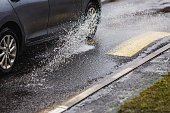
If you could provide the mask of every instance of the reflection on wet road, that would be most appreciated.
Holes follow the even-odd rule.
[[[86,42],[82,42],[82,35],[86,32],[81,31],[76,34],[75,35],[72,31],[70,35],[65,36],[67,40],[65,46],[61,46],[63,40],[54,41],[47,43],[42,44],[37,46],[29,47],[24,54],[19,60],[17,67],[10,75],[6,76],[2,76],[0,79],[0,112],[20,112],[24,113],[37,111],[51,105],[55,103],[59,103],[71,97],[95,83],[108,76],[112,74],[117,72],[123,68],[136,60],[140,59],[158,48],[170,42],[170,38],[168,37],[159,40],[151,44],[146,48],[143,49],[132,57],[122,57],[110,55],[106,55],[107,52],[113,49],[117,46],[133,37],[143,34],[150,31],[161,32],[170,32],[170,26],[169,28],[170,18],[170,4],[169,0],[124,0],[120,0],[115,2],[106,4],[103,7],[101,24],[99,26],[96,36],[96,43],[91,45],[87,45]]]

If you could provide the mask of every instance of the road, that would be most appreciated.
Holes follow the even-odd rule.
[[[83,37],[79,34],[70,34],[65,37],[70,38],[68,42],[61,49],[61,40],[42,44],[31,47],[28,48],[18,62],[17,67],[9,76],[1,76],[0,81],[0,112],[5,113],[29,113],[38,111],[54,104],[58,104],[70,98],[110,75],[118,72],[124,68],[166,44],[170,42],[169,34],[170,30],[169,24],[170,22],[170,3],[166,0],[121,0],[103,5],[102,12],[102,18],[96,36],[96,43],[89,45],[79,40]],[[142,49],[135,46],[141,44],[136,39],[136,37],[142,40],[145,35],[146,43],[141,45]],[[147,36],[152,38],[158,35],[157,41],[153,40],[148,40]],[[128,55],[123,56],[120,52],[127,49]],[[131,48],[135,48],[135,54],[130,52]],[[131,44],[127,43],[130,39]],[[167,64],[167,69],[170,69],[168,66]],[[119,55],[115,55],[116,52]],[[157,79],[153,79],[155,82]]]
[[[64,112],[65,113],[112,113],[117,113],[118,109],[122,104],[122,103],[127,101],[139,95],[139,93],[145,89],[146,88],[150,86],[154,83],[159,80],[164,76],[161,75],[167,74],[167,71],[170,70],[170,65],[169,67],[170,62],[169,58],[170,54],[170,50],[163,53],[163,54],[156,58],[150,61],[139,67],[125,76],[107,86],[101,89],[97,92],[87,98],[69,109]]]

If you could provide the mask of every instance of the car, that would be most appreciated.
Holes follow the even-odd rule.
[[[98,23],[100,19],[101,5],[101,1],[99,0],[1,0],[0,3],[1,4],[0,11],[0,75],[10,73],[13,68],[14,68],[19,56],[27,46],[31,46],[37,44],[47,41],[52,40],[51,36],[55,34],[60,33],[63,29],[63,25],[65,25],[64,27],[68,27],[66,23],[73,22],[77,22],[81,20],[86,20],[81,18],[84,17],[89,17],[95,14],[99,14],[97,17],[97,23]],[[87,38],[89,39],[93,38],[97,29],[97,24],[95,24],[90,28],[91,30]]]

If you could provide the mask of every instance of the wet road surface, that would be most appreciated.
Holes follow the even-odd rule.
[[[106,4],[103,7],[101,24],[99,26],[96,36],[96,44],[88,45],[82,42],[77,39],[77,35],[70,36],[71,40],[64,49],[58,50],[60,46],[61,42],[54,41],[47,43],[42,44],[37,46],[29,47],[24,54],[19,60],[17,67],[10,75],[6,76],[1,76],[0,81],[0,112],[10,113],[11,112],[21,113],[35,112],[57,103],[60,104],[60,102],[64,101],[79,93],[81,91],[85,89],[106,77],[112,74],[116,73],[125,67],[138,60],[155,50],[170,42],[170,38],[166,37],[157,41],[152,43],[132,57],[123,57],[108,55],[106,53],[122,43],[126,41],[132,37],[145,33],[149,31],[164,32],[170,32],[170,26],[169,28],[170,18],[170,10],[169,12],[170,3],[166,0],[130,0],[121,0]]]
[[[170,72],[170,57],[169,59],[170,54],[170,50],[163,53],[163,54],[156,58],[146,63],[124,77],[113,83],[108,86],[107,86],[91,96],[81,102],[65,112],[64,113],[110,113],[116,113],[118,109],[122,103],[133,98],[138,95],[143,90],[162,78],[163,76],[161,75],[166,75],[169,70]]]

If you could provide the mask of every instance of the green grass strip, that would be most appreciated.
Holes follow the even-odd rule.
[[[157,82],[152,85],[154,86],[151,86],[140,93],[140,95],[129,101],[125,103],[119,108],[118,113],[170,113],[170,73],[167,74],[169,75],[165,75],[164,78]]]

